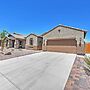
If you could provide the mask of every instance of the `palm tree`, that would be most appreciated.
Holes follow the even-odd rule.
[[[4,30],[0,33],[1,43],[1,51],[3,51],[5,42],[5,40],[7,36],[8,32],[5,30]]]

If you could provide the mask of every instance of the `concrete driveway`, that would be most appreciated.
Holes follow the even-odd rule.
[[[0,61],[0,90],[64,90],[65,85],[71,70],[73,64],[76,57],[76,55],[74,54],[57,53],[55,53],[57,52],[40,52],[42,53],[31,54],[33,55],[28,55],[11,59],[6,60],[4,61]]]

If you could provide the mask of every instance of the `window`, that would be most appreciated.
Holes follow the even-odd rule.
[[[6,48],[8,45],[8,40],[6,40]]]
[[[30,45],[33,45],[33,38],[30,38]]]
[[[81,48],[81,37],[80,39],[79,45]]]

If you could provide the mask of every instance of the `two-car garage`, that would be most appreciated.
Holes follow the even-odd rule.
[[[46,46],[42,47],[45,49],[43,50],[52,51],[64,52],[71,53],[76,53],[77,43],[78,42],[74,39],[48,39],[46,43]]]

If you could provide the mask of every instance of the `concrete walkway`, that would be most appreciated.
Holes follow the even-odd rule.
[[[64,90],[65,85],[67,81],[69,75],[73,64],[76,57],[76,55],[74,54],[57,53],[55,52],[40,52],[42,53],[31,54],[33,55],[28,55],[20,57],[9,59],[4,61],[0,61],[0,90]]]

